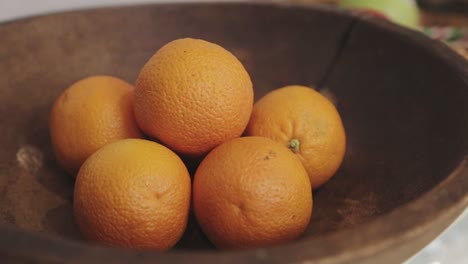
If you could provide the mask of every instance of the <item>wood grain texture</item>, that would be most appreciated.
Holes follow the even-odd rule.
[[[171,4],[99,9],[64,13],[27,19],[0,25],[0,127],[1,131],[0,168],[0,259],[19,262],[120,263],[188,262],[195,263],[284,263],[314,261],[318,263],[342,263],[353,261],[368,263],[392,263],[404,259],[415,252],[447,226],[468,203],[468,167],[466,157],[468,146],[468,63],[441,44],[432,41],[421,35],[377,19],[355,17],[325,8],[263,3],[259,4]],[[348,133],[348,149],[343,166],[334,178],[314,194],[314,214],[306,234],[296,242],[274,248],[243,251],[215,252],[192,218],[185,236],[176,248],[168,254],[110,249],[84,242],[73,221],[71,204],[73,180],[57,167],[51,150],[48,128],[48,115],[54,99],[71,83],[90,74],[111,74],[133,83],[139,71],[150,55],[167,42],[179,37],[196,37],[219,43],[235,54],[244,64],[252,77],[257,98],[271,90],[287,84],[319,85],[320,90],[334,97]]]

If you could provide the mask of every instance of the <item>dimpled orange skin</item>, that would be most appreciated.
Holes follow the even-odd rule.
[[[209,153],[199,166],[194,177],[193,194],[193,204],[196,217],[205,234],[218,248],[253,248],[274,245],[287,242],[296,238],[304,232],[309,223],[312,212],[312,191],[308,176],[299,159],[285,147],[270,139],[259,137],[244,137],[231,140],[219,146]]]
[[[117,78],[109,76],[92,76],[76,82],[63,92],[56,100],[50,113],[50,132],[53,149],[59,164],[67,171],[74,176],[85,159],[101,147],[117,140],[128,138],[139,138],[143,136],[138,127],[133,112],[133,86],[126,82]]]
[[[141,71],[136,82],[135,101],[135,112],[138,123],[144,132],[154,138],[158,139],[173,150],[186,156],[200,156],[227,140],[240,136],[247,125],[253,105],[253,88],[249,75],[239,60],[229,52],[218,45],[201,40],[187,38],[173,41],[161,48],[147,63]]]
[[[111,246],[138,249],[148,249],[162,251],[167,250],[176,244],[184,232],[187,224],[190,202],[191,186],[189,173],[180,158],[169,149],[157,143],[139,139],[126,139],[109,144],[99,150],[86,160],[79,172],[76,181],[74,196],[74,213],[76,221],[82,233],[87,239]]]
[[[313,188],[318,188],[330,179],[338,170],[343,160],[346,148],[346,136],[340,115],[333,104],[325,97],[313,89],[303,86],[288,86],[269,92],[255,104],[249,125],[246,130],[246,135],[268,137],[288,147],[299,156],[307,171]]]

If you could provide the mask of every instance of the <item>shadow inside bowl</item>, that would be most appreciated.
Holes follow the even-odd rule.
[[[202,38],[219,44],[231,51],[244,63],[253,80],[256,100],[272,89],[291,84],[315,86],[333,97],[344,122],[348,140],[346,157],[340,170],[332,180],[314,193],[314,213],[309,227],[302,239],[319,236],[346,229],[379,217],[423,195],[442,182],[463,159],[467,146],[467,81],[449,64],[431,50],[399,35],[390,33],[365,21],[342,15],[333,14],[320,9],[239,4],[172,5],[162,5],[99,9],[51,15],[0,25],[0,94],[1,145],[0,154],[0,224],[12,224],[20,228],[78,240],[82,239],[72,217],[73,179],[58,168],[51,149],[48,128],[48,115],[53,101],[68,85],[85,76],[97,74],[111,74],[133,82],[147,59],[166,42],[183,37]],[[186,234],[174,250],[214,248],[203,235],[192,215]]]

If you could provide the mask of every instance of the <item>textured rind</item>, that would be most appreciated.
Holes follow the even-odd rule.
[[[207,236],[218,248],[246,248],[273,245],[292,240],[300,235],[308,226],[312,211],[312,192],[308,176],[299,159],[286,148],[269,139],[260,137],[245,137],[231,140],[214,149],[202,162],[195,175],[193,191],[193,200],[195,214],[200,225]]]
[[[340,115],[333,104],[318,92],[313,89],[303,86],[288,86],[273,91],[264,96],[255,104],[249,124],[246,130],[246,134],[252,136],[262,136],[270,138],[285,146],[289,146],[291,139],[299,139],[300,145],[298,155],[307,171],[314,189],[319,187],[329,180],[338,170],[343,160],[346,148],[346,136]]]
[[[187,225],[190,202],[191,185],[190,176],[181,159],[173,152],[160,144],[144,140],[134,139],[127,139],[110,144],[101,149],[91,156],[83,165],[77,177],[74,196],[74,212],[76,221],[83,235],[88,239],[107,245],[138,249],[149,249],[163,251],[172,247],[181,237]]]
[[[147,63],[142,69],[136,82],[136,95],[135,112],[138,123],[145,133],[160,140],[176,152],[191,156],[200,156],[227,140],[240,136],[247,125],[253,105],[253,87],[249,75],[239,60],[229,52],[218,45],[201,40],[191,39],[180,39],[167,44],[158,51]]]
[[[103,146],[117,140],[129,138],[141,138],[142,136],[133,113],[134,87],[127,82],[111,76],[93,76],[81,80],[73,84],[60,95],[55,102],[50,115],[50,131],[52,143],[56,157],[62,167],[70,173],[75,174],[81,165],[90,155]]]

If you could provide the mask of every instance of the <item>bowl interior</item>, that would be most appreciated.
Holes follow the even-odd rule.
[[[319,9],[260,5],[227,4],[181,5],[162,5],[99,9],[58,14],[28,19],[0,25],[0,132],[0,224],[10,224],[23,229],[50,234],[76,240],[82,240],[72,216],[73,179],[57,167],[51,148],[48,129],[48,115],[54,99],[69,85],[79,79],[94,74],[114,75],[133,83],[140,69],[151,55],[164,44],[176,38],[187,37],[201,38],[220,44],[235,54],[244,64],[251,75],[257,99],[270,90],[289,84],[299,84],[312,86],[332,97],[342,116],[348,137],[347,153],[342,167],[333,179],[314,193],[314,212],[309,228],[301,239],[325,235],[364,223],[396,209],[428,192],[446,178],[463,158],[467,147],[467,88],[466,81],[448,64],[429,50],[400,35],[393,34],[364,21]],[[192,217],[187,231],[175,250],[186,249],[212,248]]]

